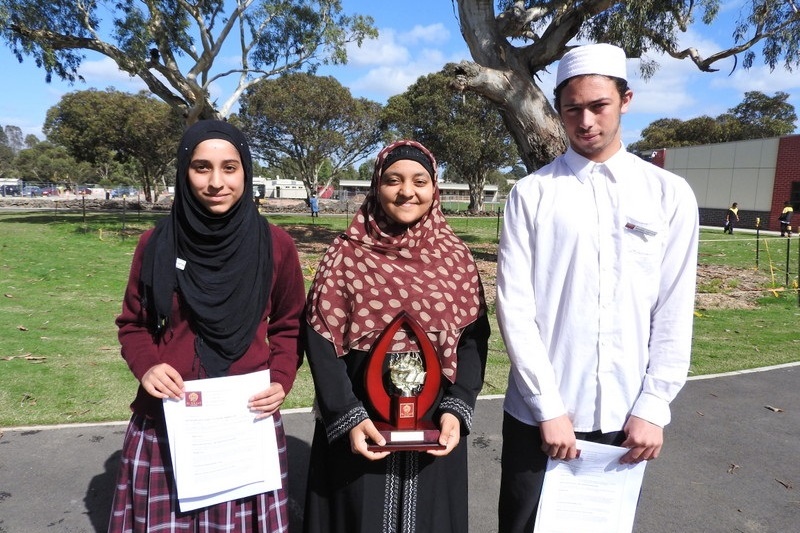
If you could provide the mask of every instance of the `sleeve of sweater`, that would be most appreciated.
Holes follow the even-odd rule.
[[[272,236],[274,268],[273,281],[270,293],[270,309],[268,331],[268,341],[270,350],[269,363],[272,381],[280,383],[287,395],[291,389],[299,367],[302,363],[303,350],[299,337],[300,325],[305,303],[305,288],[298,255],[293,239],[282,229],[271,224],[270,228]]]
[[[157,346],[146,326],[146,312],[141,303],[141,296],[139,288],[139,281],[145,244],[152,233],[151,229],[142,235],[135,250],[123,300],[121,313],[115,321],[118,328],[118,336],[121,346],[121,354],[135,377],[140,381],[144,374],[152,367],[160,362]]]
[[[315,389],[315,409],[325,428],[328,441],[332,442],[346,434],[359,423],[369,417],[363,404],[356,394],[348,372],[347,365],[343,357],[337,357],[333,344],[315,331],[305,322],[303,329],[304,340]]]
[[[456,377],[456,381],[447,385],[438,410],[439,413],[448,412],[458,417],[461,422],[461,432],[465,435],[470,433],[474,409],[478,394],[482,390],[488,351],[488,339],[490,335],[490,328],[488,317],[484,314],[475,322],[465,328],[459,341],[458,350],[458,363]]]

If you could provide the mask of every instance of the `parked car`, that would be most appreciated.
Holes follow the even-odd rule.
[[[110,196],[112,198],[121,198],[124,196],[129,198],[134,197],[138,195],[138,190],[133,187],[121,187],[111,191]]]
[[[88,187],[82,186],[80,187],[76,187],[75,192],[75,194],[80,195],[87,196],[92,194],[92,189]]]
[[[22,190],[22,196],[27,197],[35,197],[42,196],[42,188],[37,186],[25,186]]]
[[[0,188],[0,195],[5,197],[6,196],[20,196],[20,188],[16,185],[2,185]]]
[[[47,197],[49,197],[60,196],[60,192],[57,187],[48,187],[41,189],[41,195]]]

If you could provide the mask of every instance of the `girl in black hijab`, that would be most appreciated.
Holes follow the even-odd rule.
[[[190,530],[259,531],[285,531],[287,526],[286,455],[285,437],[278,409],[291,388],[300,360],[298,342],[299,324],[304,302],[304,286],[297,253],[292,239],[283,230],[267,223],[252,200],[252,162],[248,144],[240,131],[223,121],[201,121],[187,129],[178,148],[175,199],[170,215],[159,222],[155,228],[143,234],[136,250],[118,324],[123,357],[140,383],[123,449],[109,531],[151,530],[168,525]],[[181,514],[174,484],[162,404],[164,398],[181,399],[185,380],[245,374],[269,368],[271,383],[250,398],[247,407],[259,418],[274,416],[283,481],[283,488]]]

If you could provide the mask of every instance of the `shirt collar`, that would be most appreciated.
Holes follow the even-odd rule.
[[[611,180],[616,182],[623,173],[625,166],[624,160],[626,152],[624,144],[621,144],[619,150],[610,158],[602,163],[597,163],[588,159],[574,151],[572,147],[568,147],[567,151],[564,155],[564,160],[566,164],[580,182],[584,183],[598,166],[605,166],[607,173]]]

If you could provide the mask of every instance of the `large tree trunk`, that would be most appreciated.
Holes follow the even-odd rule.
[[[460,0],[458,4],[462,33],[475,62],[462,61],[452,72],[446,73],[452,77],[451,85],[460,90],[470,90],[483,96],[495,104],[516,144],[523,162],[529,171],[536,170],[566,150],[567,140],[557,114],[543,92],[533,81],[536,72],[558,58],[560,48],[556,41],[547,46],[544,42],[525,49],[513,48],[502,34],[495,19],[493,0]]]
[[[452,84],[461,90],[471,90],[480,94],[495,104],[509,132],[516,143],[520,156],[528,171],[533,171],[548,163],[566,150],[567,140],[558,116],[539,87],[529,80],[512,71],[497,72],[475,63],[463,61],[457,66]]]
[[[483,182],[480,182],[469,188],[469,195],[470,199],[468,211],[472,213],[479,213],[483,212],[484,206],[484,191]]]

